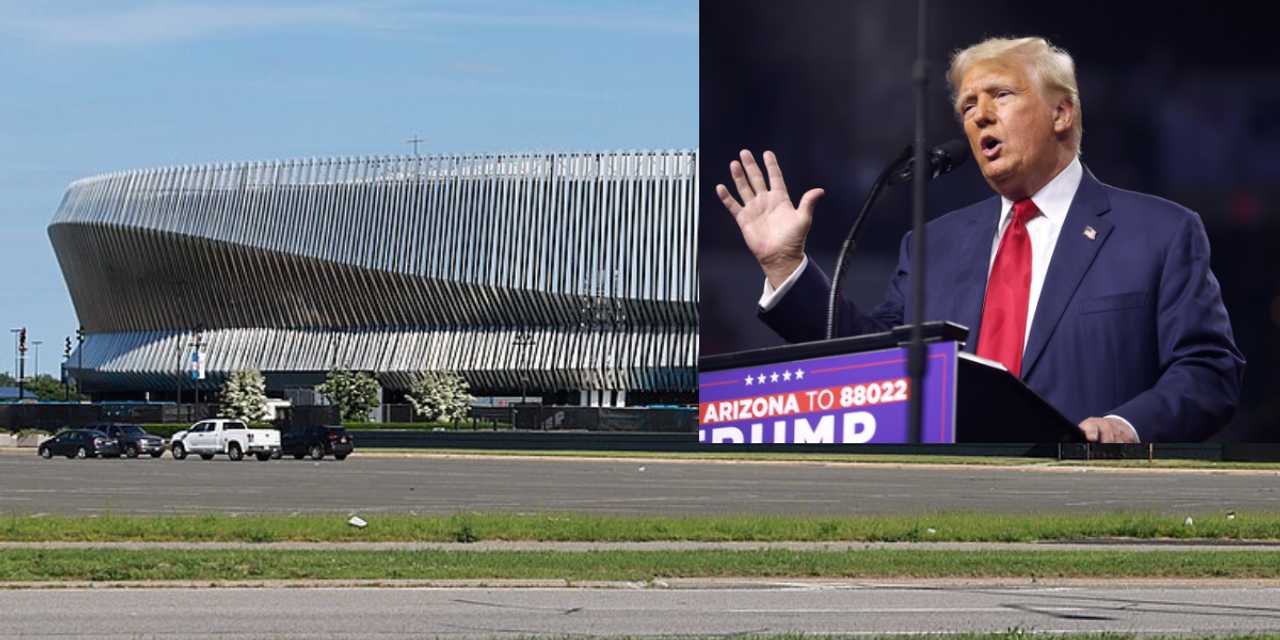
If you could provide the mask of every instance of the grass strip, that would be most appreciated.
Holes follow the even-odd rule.
[[[932,515],[815,517],[803,516],[735,515],[677,517],[555,514],[468,513],[449,515],[366,514],[367,528],[348,526],[346,514],[153,516],[109,515],[95,517],[46,515],[29,517],[13,513],[0,517],[0,540],[20,542],[72,541],[79,542],[156,541],[253,542],[472,542],[484,540],[535,541],[632,542],[655,541],[740,542],[916,542],[920,541],[1019,542],[1101,539],[1250,540],[1280,540],[1280,513],[1195,514],[1189,527],[1182,516],[1137,513],[1065,514],[1035,514],[943,513]]]
[[[743,551],[638,551],[552,552],[357,551],[263,550],[230,551],[122,550],[21,550],[0,551],[0,581],[288,580],[374,579],[538,579],[643,581],[661,578],[734,577],[750,578],[1001,577],[1070,578],[1280,578],[1280,564],[1266,554],[1239,552],[1006,551],[1000,552],[896,550],[868,550],[849,552]]]

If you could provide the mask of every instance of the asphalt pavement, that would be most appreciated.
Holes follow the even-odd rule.
[[[362,457],[359,452],[344,461],[275,460],[267,462],[187,459],[42,460],[32,453],[0,453],[0,514],[184,513],[403,512],[446,514],[465,511],[570,512],[677,515],[731,513],[844,515],[853,514],[905,514],[963,510],[999,513],[1133,511],[1175,514],[1238,511],[1280,511],[1280,472],[1121,471],[1095,468],[881,465],[477,457]]]
[[[1085,585],[1024,587],[911,583],[801,583],[722,588],[366,588],[72,589],[0,590],[0,638],[246,638],[335,638],[505,637],[607,635],[729,635],[797,632],[809,634],[890,634],[1021,630],[1048,633],[1112,631],[1154,634],[1218,634],[1255,632],[1280,628],[1280,588],[1269,586],[1144,585],[1134,586]]]

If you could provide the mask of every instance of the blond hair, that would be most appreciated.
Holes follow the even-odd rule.
[[[1067,97],[1073,105],[1075,113],[1071,134],[1071,140],[1076,150],[1080,150],[1083,131],[1081,106],[1073,59],[1065,50],[1055,47],[1044,38],[1036,37],[1018,38],[991,38],[956,52],[952,56],[947,78],[952,94],[953,104],[958,101],[957,92],[964,76],[973,66],[983,62],[1006,61],[1014,57],[1024,63],[1038,82],[1043,95],[1047,98],[1054,93]],[[954,104],[957,111],[960,105]]]

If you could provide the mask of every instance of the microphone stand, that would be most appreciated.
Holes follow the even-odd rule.
[[[837,258],[834,278],[827,303],[826,316],[827,321],[825,339],[833,339],[837,330],[841,310],[837,303],[843,288],[843,282],[862,224],[884,188],[898,185],[914,180],[916,156],[913,145],[908,145],[878,176],[847,234]],[[949,172],[964,162],[964,157],[956,155],[968,152],[961,140],[953,140],[929,151],[929,171],[926,180],[932,179]]]
[[[836,330],[839,325],[840,308],[839,303],[844,277],[849,265],[848,259],[852,254],[864,220],[888,182],[904,169],[904,163],[912,157],[913,147],[908,146],[879,174],[846,236],[837,259],[827,306],[827,316],[826,339],[834,339]]]
[[[927,0],[918,0],[917,56],[913,69],[913,81],[915,92],[915,127],[913,195],[912,272],[911,276],[912,294],[912,318],[906,319],[911,322],[910,343],[908,349],[909,406],[908,434],[910,443],[915,444],[922,441],[923,380],[927,366],[925,347],[923,340],[923,323],[925,319],[925,219],[926,183],[929,177],[924,169],[927,165],[926,131],[927,69]]]

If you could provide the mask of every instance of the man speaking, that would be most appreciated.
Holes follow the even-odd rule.
[[[1041,38],[994,38],[955,53],[948,73],[955,109],[980,170],[997,196],[939,217],[929,223],[930,250],[926,260],[926,313],[932,318],[956,321],[971,329],[966,349],[1002,364],[1079,426],[1088,440],[1098,442],[1194,441],[1203,439],[1224,425],[1236,408],[1244,367],[1216,279],[1209,268],[1209,244],[1199,216],[1177,204],[1149,195],[1117,189],[1100,182],[1081,164],[1082,114],[1072,57]],[[804,245],[822,189],[810,189],[793,205],[776,158],[766,150],[763,173],[748,150],[729,166],[737,198],[722,184],[715,188],[767,277],[759,307],[762,320],[791,342],[822,339],[831,282],[825,273],[805,256]],[[911,317],[909,235],[901,243],[899,263],[882,303],[868,313],[842,299],[840,336],[885,331]]]

